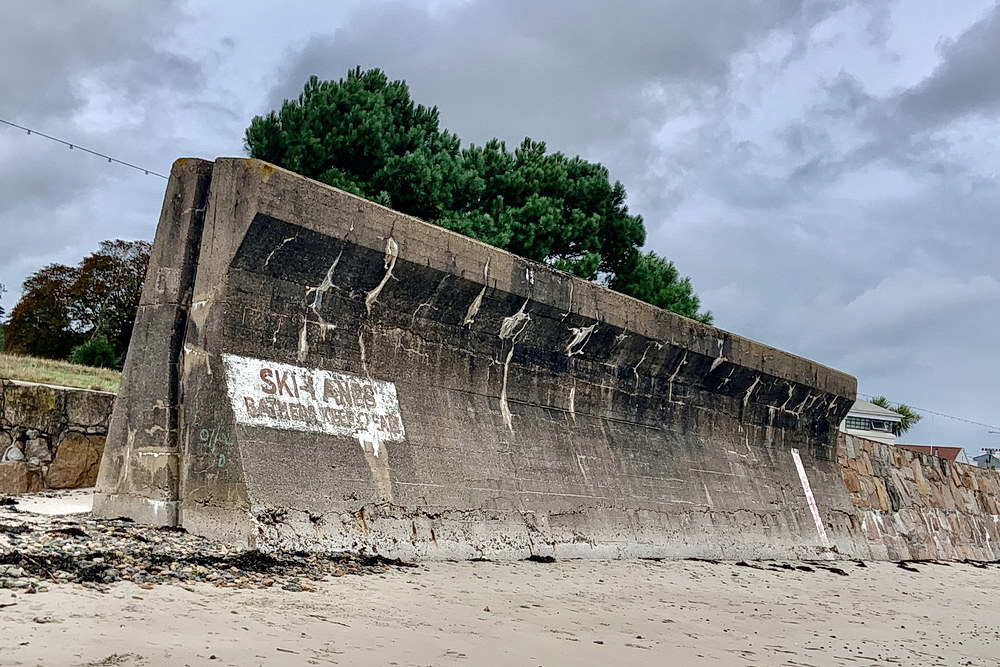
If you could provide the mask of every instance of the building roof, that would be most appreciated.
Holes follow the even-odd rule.
[[[857,399],[849,412],[849,416],[854,416],[887,421],[899,422],[903,419],[900,414],[894,411],[879,406],[861,399]]]
[[[961,447],[945,447],[926,445],[917,445],[897,443],[895,446],[911,451],[924,454],[928,454],[948,460],[956,460],[963,448]]]

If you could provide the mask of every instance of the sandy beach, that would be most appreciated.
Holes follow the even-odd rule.
[[[841,563],[848,576],[822,570],[756,569],[731,563],[559,561],[552,563],[520,562],[433,562],[414,568],[394,568],[380,575],[342,577],[319,583],[315,592],[226,590],[208,584],[155,586],[147,590],[127,581],[109,587],[107,594],[64,583],[37,594],[3,592],[0,596],[0,664],[7,665],[629,665],[652,664],[783,665],[996,665],[1000,659],[995,623],[1000,617],[1000,568],[959,564],[917,564],[914,572],[890,563]]]

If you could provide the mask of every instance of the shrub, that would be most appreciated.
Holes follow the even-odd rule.
[[[73,348],[71,359],[73,363],[102,368],[120,368],[119,358],[115,351],[113,346],[105,336],[97,336],[89,341]]]

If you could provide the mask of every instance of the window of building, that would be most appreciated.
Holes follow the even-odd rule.
[[[845,427],[849,429],[872,431],[878,431],[890,433],[892,432],[893,423],[885,420],[875,420],[866,418],[847,416]]]
[[[869,419],[849,416],[846,419],[846,427],[850,429],[861,430],[869,430]]]

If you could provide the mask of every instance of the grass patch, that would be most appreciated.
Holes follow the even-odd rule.
[[[118,393],[121,374],[115,370],[85,366],[63,361],[0,353],[0,378],[86,389],[105,391]]]

